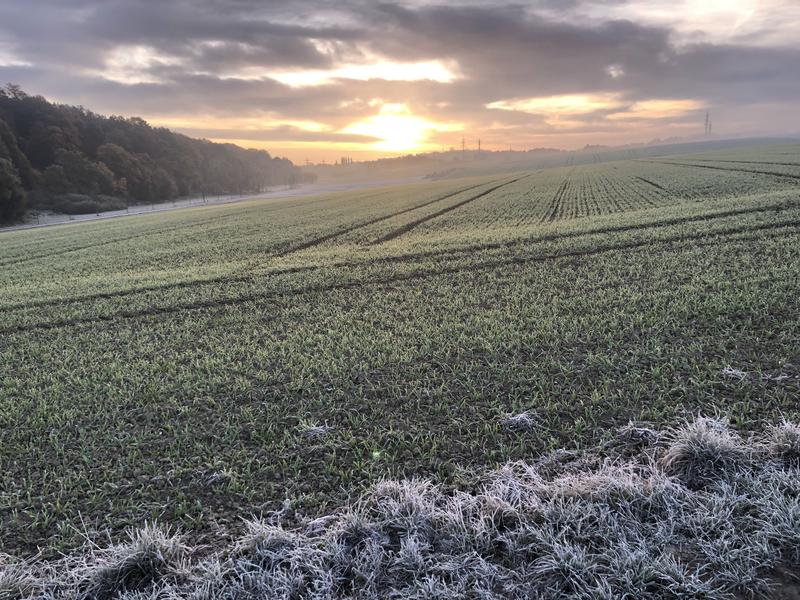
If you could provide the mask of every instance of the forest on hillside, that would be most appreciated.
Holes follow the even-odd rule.
[[[163,128],[152,127],[140,118],[107,117],[96,114],[82,107],[54,104],[39,96],[28,95],[18,86],[10,84],[0,90],[0,222],[10,223],[20,220],[29,209],[37,209],[76,214],[124,208],[132,204],[147,204],[186,196],[215,195],[260,192],[271,186],[293,184],[312,179],[313,175],[304,173],[287,159],[272,157],[268,152],[191,138]]]

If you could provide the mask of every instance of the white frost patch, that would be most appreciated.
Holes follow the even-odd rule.
[[[776,375],[774,374],[765,373],[760,376],[764,380],[776,382],[781,382],[792,378],[789,374],[781,373]]]
[[[326,424],[320,425],[313,423],[302,423],[298,426],[298,430],[301,435],[306,438],[318,438],[323,437],[332,431],[334,428]]]
[[[721,372],[722,376],[740,381],[744,380],[747,376],[746,372],[742,370],[727,366]]]
[[[500,421],[504,429],[516,431],[529,431],[533,429],[536,423],[533,415],[528,410],[521,413],[507,416]]]

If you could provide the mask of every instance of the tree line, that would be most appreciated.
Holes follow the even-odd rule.
[[[140,118],[104,117],[81,107],[54,104],[39,96],[28,95],[18,86],[10,84],[0,90],[0,222],[13,222],[22,218],[27,210],[33,208],[75,213],[124,208],[130,204],[146,204],[188,196],[236,194],[260,192],[271,186],[293,184],[311,180],[315,176],[303,172],[287,159],[272,157],[267,151],[246,149],[230,144],[219,144],[187,137],[164,128],[152,127]]]

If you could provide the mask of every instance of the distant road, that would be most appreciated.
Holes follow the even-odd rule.
[[[254,199],[273,200],[316,195],[405,184],[423,180],[422,176],[399,179],[348,183],[317,183],[284,188],[256,194],[216,196],[186,198],[162,203],[130,206],[128,209],[81,215],[68,215],[57,213],[47,213],[39,215],[38,220],[17,225],[0,227],[0,232],[39,228],[65,224],[123,217],[128,217],[202,206],[230,204]]]

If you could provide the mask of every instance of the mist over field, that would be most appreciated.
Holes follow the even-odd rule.
[[[791,0],[534,0],[529,2],[312,0],[300,1],[0,0],[0,600],[546,599],[795,598],[800,591],[800,184],[800,6]]]

